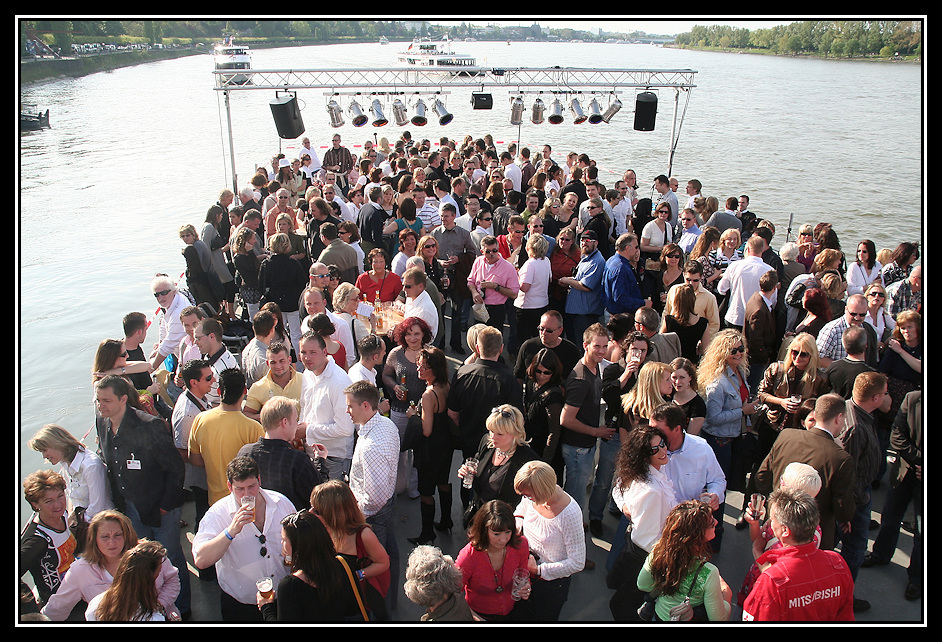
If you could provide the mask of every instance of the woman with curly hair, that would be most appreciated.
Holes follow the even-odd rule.
[[[672,508],[677,504],[672,483],[662,470],[668,461],[666,436],[660,429],[645,425],[632,430],[618,452],[615,463],[615,481],[612,494],[616,504],[624,514],[616,533],[624,533],[624,548],[613,546],[608,562],[610,573],[606,580],[609,587],[617,589],[619,594],[614,600],[621,606],[619,612],[627,615],[629,620],[634,620],[638,609],[644,600],[644,595],[637,587],[637,578],[646,558],[661,535],[661,529]]]
[[[689,604],[693,611],[693,619],[701,621],[728,621],[731,611],[732,591],[721,576],[718,569],[708,561],[710,554],[710,542],[715,536],[716,521],[708,504],[693,500],[678,504],[668,516],[661,535],[645,562],[637,581],[639,589],[656,595],[654,617],[656,621],[670,621],[672,617],[671,611],[689,598]]]

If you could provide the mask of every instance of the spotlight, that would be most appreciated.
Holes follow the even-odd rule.
[[[327,109],[330,120],[330,125],[335,128],[340,127],[344,125],[343,113],[341,108],[337,101],[332,99],[327,105]]]
[[[589,105],[590,114],[587,121],[591,124],[597,124],[603,121],[601,113],[601,109],[598,100],[595,98],[593,98]]]
[[[427,123],[426,112],[426,105],[422,99],[418,99],[415,104],[414,109],[414,114],[411,119],[411,123],[416,126],[423,126]]]
[[[375,127],[385,126],[388,122],[384,115],[381,101],[378,99],[373,99],[370,110],[374,116],[372,124]]]
[[[359,104],[356,100],[351,100],[351,101],[348,107],[348,113],[351,117],[352,124],[356,127],[360,127],[366,124],[368,120],[368,118],[363,112]]]
[[[404,126],[409,123],[406,107],[399,98],[394,100],[392,107],[394,119],[397,126]]]
[[[610,123],[611,119],[615,116],[622,107],[621,101],[616,97],[613,101],[608,107],[602,115],[602,120],[606,123]]]
[[[510,121],[512,125],[520,125],[523,119],[524,105],[523,98],[519,96],[512,99],[511,104],[511,114]]]
[[[583,111],[579,101],[577,98],[573,98],[570,103],[570,110],[572,113],[574,120],[574,124],[580,124],[586,121],[587,118]]]
[[[488,110],[493,108],[493,98],[491,94],[479,93],[472,93],[471,100],[472,109],[477,110]]]
[[[548,117],[549,124],[558,124],[562,123],[564,119],[563,114],[563,105],[557,97],[552,104],[550,110],[550,114]]]
[[[532,109],[531,122],[534,124],[541,124],[544,119],[545,105],[543,101],[538,97],[534,102]]]
[[[448,124],[453,120],[453,115],[449,113],[442,102],[437,97],[434,101],[432,109],[439,118],[439,124],[443,126]]]

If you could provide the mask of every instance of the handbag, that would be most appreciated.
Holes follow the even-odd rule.
[[[341,563],[347,575],[356,598],[363,621],[371,621],[371,618],[363,602],[358,585],[349,566],[346,561],[342,556],[338,555],[336,557]]]
[[[418,449],[424,436],[421,412],[421,405],[419,405],[417,413],[409,417],[407,424],[400,441],[400,452],[404,452]]]
[[[472,311],[474,316],[476,320],[482,323],[486,323],[489,319],[489,313],[486,308],[484,303],[477,303],[472,305]]]

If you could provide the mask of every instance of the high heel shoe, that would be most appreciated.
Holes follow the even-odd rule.
[[[429,534],[423,532],[418,536],[414,538],[407,538],[408,542],[414,545],[421,545],[432,544],[436,537],[435,533],[433,532]]]
[[[435,529],[436,530],[445,534],[448,536],[451,536],[452,529],[454,524],[450,523],[437,522],[433,524]]]

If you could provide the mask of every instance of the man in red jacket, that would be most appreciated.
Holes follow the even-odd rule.
[[[838,553],[817,548],[813,536],[819,521],[817,505],[814,498],[803,492],[783,487],[775,490],[769,497],[768,504],[772,531],[782,544],[781,548],[769,550],[758,558],[757,562],[762,572],[743,604],[743,621],[782,621],[799,622],[854,621],[853,600],[854,582],[847,564]]]

